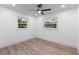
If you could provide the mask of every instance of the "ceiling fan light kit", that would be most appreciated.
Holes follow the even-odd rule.
[[[41,13],[41,11],[38,11],[38,13]]]

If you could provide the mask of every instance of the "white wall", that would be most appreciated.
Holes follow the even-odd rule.
[[[30,39],[34,37],[34,32],[32,28],[33,28],[34,20],[35,19],[31,16],[28,16],[28,21],[29,19],[28,24],[29,22],[28,27],[29,28],[21,30],[17,28],[17,16],[20,16],[24,14],[21,14],[19,13],[6,8],[0,7],[0,25],[1,23],[0,28],[0,48],[2,48],[16,43],[26,40]],[[27,16],[28,15],[26,15],[26,16]],[[25,15],[24,15],[24,16],[25,16]]]
[[[77,16],[78,14],[77,21],[77,42],[78,54],[79,52],[79,5],[77,11],[78,11],[77,14],[78,12]]]
[[[36,23],[38,24],[35,27],[36,27],[37,31],[36,33],[37,33],[37,35],[38,37],[52,42],[60,43],[61,44],[76,48],[77,45],[77,41],[76,40],[77,40],[77,34],[76,34],[77,29],[76,29],[76,24],[77,23],[76,20],[77,20],[77,9],[67,10],[56,14],[54,14],[54,16],[57,16],[58,18],[57,20],[58,20],[58,30],[50,29],[48,30],[43,28],[43,26],[42,26],[43,24],[42,24],[42,21],[45,17],[43,17],[42,16],[35,19],[38,21]],[[46,18],[48,17],[46,16]],[[53,15],[52,16],[53,16]]]

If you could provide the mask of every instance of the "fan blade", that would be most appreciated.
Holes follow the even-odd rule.
[[[42,15],[45,15],[43,14],[45,13],[41,12]]]
[[[43,9],[40,11],[50,11],[52,9]]]
[[[29,9],[29,11],[36,11],[38,10]]]

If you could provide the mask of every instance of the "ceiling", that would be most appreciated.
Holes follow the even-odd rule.
[[[37,8],[37,4],[17,4],[14,6],[11,5],[13,4],[0,4],[1,7],[4,7],[9,8],[13,10],[17,11],[21,13],[32,15],[36,14],[35,13],[35,11],[30,11],[30,9],[36,10]],[[61,7],[62,4],[43,4],[42,9],[47,8],[51,8],[53,10],[44,12],[45,14],[49,14],[59,12],[70,9],[77,8],[78,5],[76,4],[64,4],[66,7],[62,8]]]

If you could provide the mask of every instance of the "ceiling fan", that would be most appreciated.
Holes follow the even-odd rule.
[[[37,9],[36,10],[32,10],[30,11],[35,11],[40,14],[45,15],[45,13],[43,12],[47,11],[51,11],[51,8],[46,9],[42,9],[43,4],[42,6],[42,4],[38,4],[37,7]]]

